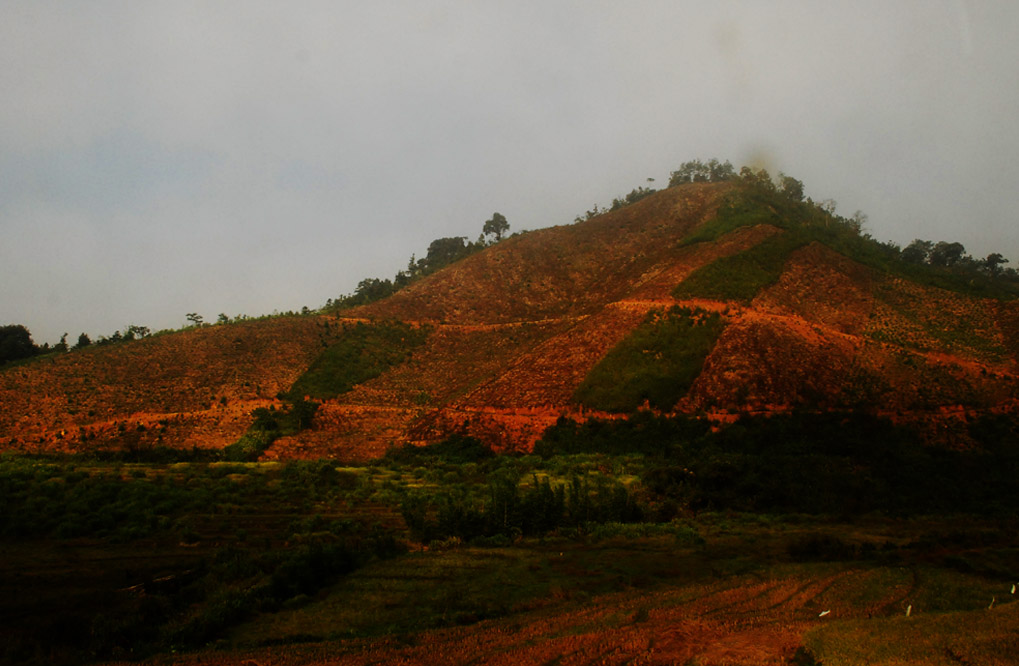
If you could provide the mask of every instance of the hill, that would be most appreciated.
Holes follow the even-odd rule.
[[[434,442],[454,433],[474,435],[500,450],[529,450],[549,426],[565,419],[618,418],[644,407],[668,414],[705,415],[716,421],[730,421],[740,414],[857,410],[919,425],[931,436],[966,445],[966,422],[982,414],[1016,410],[1019,309],[1008,286],[985,277],[912,264],[812,201],[740,178],[676,185],[581,222],[516,235],[412,283],[384,300],[344,310],[200,327],[106,347],[93,347],[0,369],[0,449],[33,452],[108,449],[148,450],[157,447],[223,449],[256,430],[263,432],[246,451],[271,459],[322,457],[361,459],[377,457],[396,444]],[[287,416],[309,405],[299,424]]]

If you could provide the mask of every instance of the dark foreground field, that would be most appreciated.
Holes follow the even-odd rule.
[[[385,663],[1014,664],[1019,654],[1019,610],[1012,587],[1019,579],[1019,522],[1007,507],[989,514],[767,513],[698,508],[704,498],[656,488],[660,464],[640,455],[585,454],[490,458],[462,443],[438,457],[396,455],[372,465],[341,467],[329,462],[279,464],[3,458],[0,463],[4,509],[0,550],[0,635],[5,663],[361,664]]]
[[[508,548],[456,548],[412,554],[363,569],[297,607],[259,616],[232,629],[211,649],[174,662],[193,664],[553,663],[834,664],[889,663],[918,664],[1015,664],[1019,619],[1005,583],[921,562],[882,563],[877,561],[794,562],[784,551],[789,544],[810,544],[810,526],[703,526],[708,535],[705,544],[690,547],[670,537],[612,538],[603,541],[530,543]],[[860,535],[852,527],[827,527]]]

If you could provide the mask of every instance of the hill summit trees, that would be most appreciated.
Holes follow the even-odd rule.
[[[435,239],[430,243],[425,256],[419,259],[412,255],[406,269],[398,272],[393,279],[365,278],[359,282],[353,294],[327,301],[326,308],[341,308],[365,305],[386,298],[416,280],[431,274],[449,265],[501,241],[509,231],[510,225],[505,216],[496,211],[491,218],[484,222],[481,234],[476,242],[469,242],[466,236],[447,237]]]

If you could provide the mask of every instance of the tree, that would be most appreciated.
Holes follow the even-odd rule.
[[[906,263],[921,264],[926,263],[934,245],[931,241],[919,239],[915,239],[902,250],[901,257]]]
[[[790,176],[788,176],[780,172],[778,177],[779,181],[778,191],[785,196],[794,201],[802,201],[804,197],[804,186],[802,182]]]
[[[981,262],[984,270],[993,277],[997,277],[1001,270],[1000,266],[1010,261],[999,253],[991,253]]]
[[[710,180],[712,175],[710,166],[705,164],[699,160],[692,160],[682,164],[678,170],[671,172],[669,184],[670,187],[691,182],[706,182]],[[718,160],[713,160],[716,164]]]
[[[485,222],[483,228],[483,234],[486,236],[494,236],[494,242],[498,242],[502,240],[504,234],[508,232],[510,225],[504,216],[500,212],[495,212],[492,218]]]
[[[930,252],[928,257],[928,261],[932,266],[947,267],[951,267],[957,264],[962,260],[965,253],[965,248],[961,243],[955,242],[950,243],[943,241],[939,241]]]
[[[33,356],[37,353],[37,348],[33,342],[30,333],[27,328],[22,325],[7,325],[0,328],[0,364]]]
[[[124,340],[129,340],[140,339],[149,335],[150,331],[148,327],[131,324],[125,328]]]
[[[203,317],[197,313],[187,313],[186,317],[193,327],[194,326],[199,327],[203,325]]]
[[[575,217],[575,222],[579,223],[593,218],[608,211],[608,209],[600,209],[597,203],[596,203],[591,210],[585,211],[585,216],[579,216],[579,215]]]
[[[858,235],[862,234],[866,226],[868,220],[868,216],[860,210],[857,210],[847,222],[848,226]]]
[[[711,182],[717,182],[731,179],[735,177],[735,171],[733,165],[727,160],[721,163],[716,159],[712,158],[707,165]]]
[[[618,197],[613,200],[610,210],[614,211],[626,206],[634,203],[655,193],[657,191],[652,188],[639,187],[634,189],[628,194],[623,197]]]
[[[350,300],[349,304],[354,305],[358,305],[367,304],[384,298],[390,295],[394,292],[393,284],[389,279],[367,278],[359,282],[355,291],[354,295]]]
[[[466,237],[461,236],[436,239],[431,242],[428,248],[426,257],[422,259],[424,272],[429,273],[439,269],[471,254],[471,249],[466,242]]]
[[[741,167],[739,176],[744,182],[768,190],[775,191],[775,186],[769,173],[766,169],[762,168],[755,170],[748,166]]]
[[[83,332],[79,335],[77,343],[73,349],[80,349],[91,345],[91,340],[86,333]]]

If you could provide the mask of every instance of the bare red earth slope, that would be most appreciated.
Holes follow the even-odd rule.
[[[253,408],[281,403],[279,398],[351,321],[396,320],[428,326],[428,338],[401,363],[321,404],[311,428],[277,440],[265,454],[269,458],[329,456],[348,460],[378,456],[394,444],[435,440],[455,431],[476,435],[503,449],[526,449],[560,416],[582,419],[593,414],[575,401],[575,390],[598,362],[642,323],[650,311],[677,305],[722,313],[725,326],[693,385],[672,411],[706,413],[722,419],[743,411],[854,408],[928,422],[935,432],[974,412],[1014,409],[1017,391],[1016,356],[1019,345],[1019,305],[926,286],[862,265],[816,241],[789,253],[777,278],[748,300],[672,296],[674,289],[697,270],[789,232],[770,224],[745,225],[699,243],[683,243],[690,233],[715,220],[719,207],[738,185],[721,183],[676,186],[589,221],[516,235],[410,285],[384,301],[338,313],[275,318],[187,330],[128,343],[88,349],[0,370],[0,449],[26,451],[155,446],[222,448],[234,441],[251,425]]]

